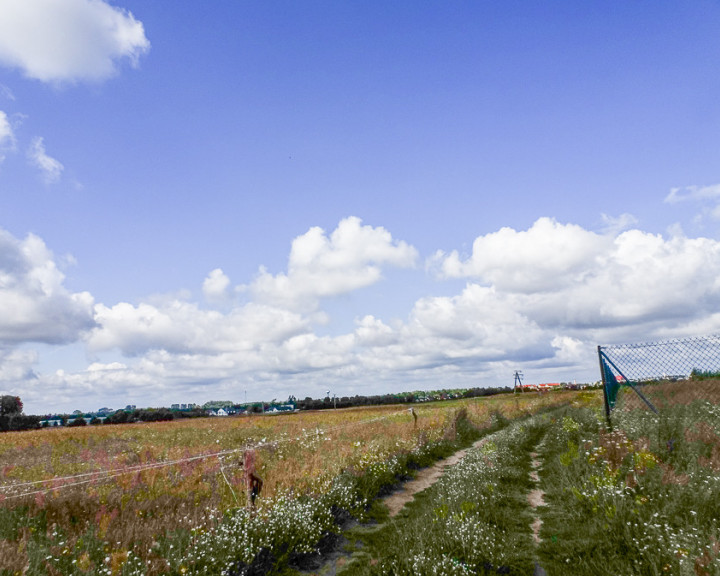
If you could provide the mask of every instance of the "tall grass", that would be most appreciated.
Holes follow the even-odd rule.
[[[358,575],[412,575],[531,574],[533,569],[533,544],[530,527],[531,519],[526,495],[531,486],[529,453],[543,434],[543,425],[537,418],[522,423],[503,421],[497,423],[502,430],[489,436],[482,446],[469,452],[457,465],[447,471],[437,483],[417,497],[395,520],[377,531],[357,530],[354,535],[366,544],[363,551],[346,569],[344,573]]]
[[[453,436],[454,413],[463,407],[474,426],[490,426],[493,411],[511,417],[537,409],[551,400],[529,395],[519,398],[502,397],[415,406],[419,416],[417,428],[407,410],[397,406],[329,411],[267,417],[214,419],[35,431],[0,435],[0,567],[3,574],[148,574],[183,573],[233,569],[256,562],[253,558],[269,547],[286,548],[287,556],[305,551],[335,524],[334,510],[361,510],[384,483],[393,482],[411,458],[425,458],[439,444]],[[243,447],[263,444],[258,450],[258,473],[265,482],[257,513],[250,515],[238,503],[245,503],[244,476],[240,464]],[[119,471],[114,477],[71,486],[79,478],[51,482],[51,490],[17,498],[19,494],[37,491],[22,484],[109,470]],[[130,472],[133,466],[183,459],[181,464]],[[229,542],[223,533],[241,548],[221,560],[219,550]],[[189,459],[208,454],[236,450],[227,456]],[[304,527],[296,535],[290,525]]]
[[[703,576],[720,574],[720,405],[707,400],[689,397],[676,383],[655,385],[656,397],[675,398],[675,402],[666,404],[658,416],[647,410],[620,411],[613,414],[613,429],[607,428],[600,411],[576,407],[567,410],[547,438],[544,454],[546,464],[543,475],[549,505],[541,534],[543,542],[540,552],[549,574],[576,575],[635,574],[639,576],[664,574]]]

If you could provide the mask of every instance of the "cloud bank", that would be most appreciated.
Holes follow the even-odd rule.
[[[50,392],[59,397],[127,398],[135,396],[167,403],[169,396],[190,401],[222,395],[239,399],[238,390],[251,390],[260,397],[280,397],[284,394],[318,394],[329,386],[342,394],[444,386],[503,385],[518,366],[551,379],[596,379],[595,345],[716,332],[720,327],[720,242],[708,238],[666,237],[637,230],[598,233],[543,217],[526,230],[506,228],[476,237],[471,254],[437,253],[431,258],[431,275],[414,267],[419,257],[415,247],[394,238],[384,228],[365,225],[357,218],[346,218],[330,234],[314,227],[291,242],[287,270],[273,275],[263,269],[251,283],[236,287],[219,267],[197,282],[206,304],[176,297],[137,303],[95,304],[89,293],[69,294],[46,246],[34,235],[21,242],[5,232],[0,237],[1,288],[0,335],[5,347],[0,359],[0,387],[21,391],[31,404]],[[459,279],[466,284],[454,294],[421,297],[398,319],[386,319],[370,313],[359,316],[350,329],[330,330],[319,320],[334,325],[324,310],[325,300],[382,282],[384,269],[411,267],[420,280],[444,290]],[[62,343],[80,341],[93,359],[84,370],[40,373],[34,368],[37,358],[20,345],[35,342]]]
[[[101,0],[21,0],[0,0],[0,64],[21,70],[26,77],[46,82],[102,81],[116,74],[120,62],[125,60],[135,67],[140,57],[149,50],[150,44],[145,35],[143,24],[135,19],[131,13]]]

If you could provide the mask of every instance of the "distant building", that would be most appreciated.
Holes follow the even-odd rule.
[[[292,404],[286,404],[284,405],[275,405],[271,407],[267,412],[271,413],[292,412],[296,410],[296,407]]]
[[[61,419],[57,419],[52,418],[45,420],[41,420],[39,423],[41,427],[58,427],[63,425],[63,423]]]
[[[543,383],[539,384],[522,384],[517,387],[525,391],[534,391],[545,390],[562,389],[562,383]]]

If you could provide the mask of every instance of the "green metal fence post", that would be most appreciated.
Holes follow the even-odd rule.
[[[606,418],[610,425],[610,406],[607,387],[606,376],[602,358],[602,349],[599,344],[597,348],[598,353],[598,357],[602,383],[604,402]]]

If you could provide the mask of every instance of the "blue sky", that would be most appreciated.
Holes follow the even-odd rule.
[[[322,396],[328,388],[339,396],[455,386],[511,385],[513,370],[522,369],[528,381],[596,380],[596,345],[718,332],[720,295],[720,96],[720,7],[714,2],[211,2],[67,0],[0,0],[0,392],[21,395],[28,412],[229,400]]]

